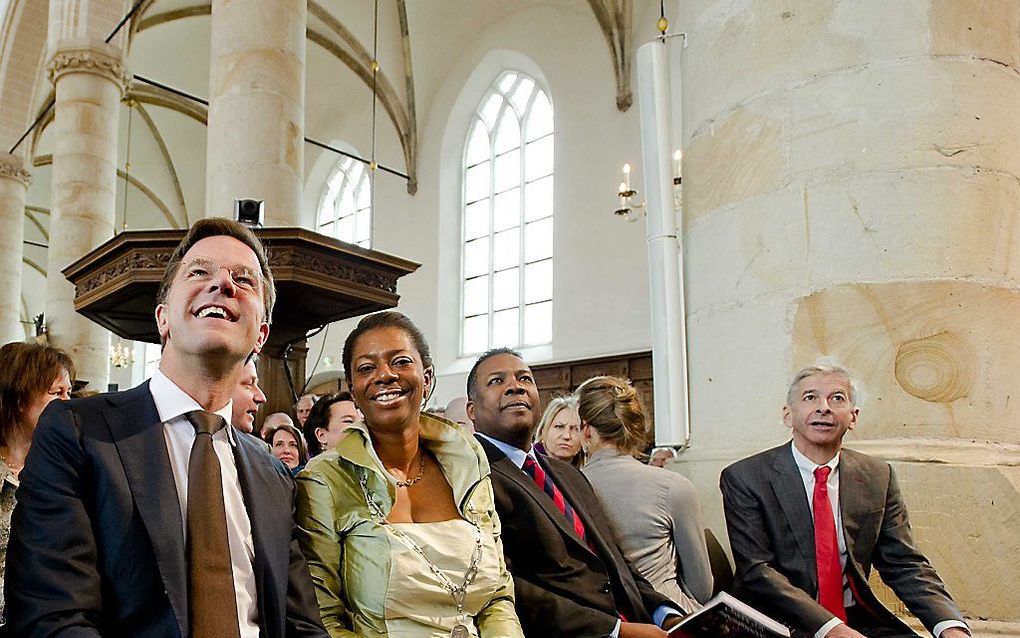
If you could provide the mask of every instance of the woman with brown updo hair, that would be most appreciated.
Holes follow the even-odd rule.
[[[687,612],[693,611],[711,597],[713,585],[697,491],[689,480],[677,473],[647,466],[636,458],[647,445],[647,434],[642,406],[636,391],[627,380],[616,377],[600,376],[585,381],[576,391],[583,435],[588,444],[588,461],[582,470],[592,484],[604,507],[621,549],[632,566],[651,583],[655,590],[671,599]]]
[[[29,450],[36,425],[44,408],[53,400],[70,398],[75,370],[72,360],[64,351],[50,346],[18,342],[6,344],[0,350],[0,627],[3,623],[4,600],[2,586],[11,519],[16,502],[15,493],[19,483],[19,476]]]

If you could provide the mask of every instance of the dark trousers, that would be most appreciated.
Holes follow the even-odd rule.
[[[902,628],[890,627],[882,622],[881,620],[858,604],[847,607],[847,626],[863,634],[869,638],[918,638],[918,634],[911,632],[905,632]]]

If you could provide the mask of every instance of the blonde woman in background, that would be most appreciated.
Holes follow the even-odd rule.
[[[696,609],[711,597],[713,584],[697,492],[690,481],[679,474],[645,465],[635,458],[646,447],[647,439],[643,410],[637,393],[627,380],[616,377],[600,376],[587,380],[576,390],[583,435],[587,443],[588,459],[583,471],[592,484],[604,507],[624,555],[634,568],[650,582],[656,591],[670,598],[688,612]]]
[[[552,398],[545,410],[534,435],[534,448],[537,452],[580,467],[584,461],[580,428],[580,419],[577,409],[577,398],[571,395]]]

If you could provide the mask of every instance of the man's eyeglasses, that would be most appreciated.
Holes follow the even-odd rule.
[[[197,258],[188,262],[183,268],[186,281],[205,282],[211,281],[216,274],[222,269],[226,269],[234,285],[247,292],[256,293],[261,289],[262,279],[260,274],[247,266],[241,265],[226,266],[217,264],[209,259]]]

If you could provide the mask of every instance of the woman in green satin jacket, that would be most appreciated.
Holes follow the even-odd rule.
[[[514,609],[512,580],[504,563],[487,461],[477,441],[451,422],[421,413],[421,406],[434,380],[427,344],[414,324],[398,312],[385,312],[365,317],[344,344],[343,360],[348,384],[364,417],[336,448],[314,458],[298,478],[297,522],[324,623],[331,636],[445,637],[524,638]]]

